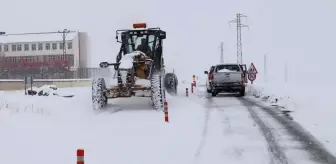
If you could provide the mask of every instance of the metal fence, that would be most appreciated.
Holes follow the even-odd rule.
[[[33,79],[88,79],[96,77],[113,77],[115,72],[113,69],[109,68],[79,68],[70,70],[62,68],[21,68],[5,69],[1,69],[0,67],[0,79],[22,79],[26,76],[31,76],[35,78]]]

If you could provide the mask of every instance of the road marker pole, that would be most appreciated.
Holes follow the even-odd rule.
[[[77,149],[77,164],[84,164],[84,149]]]
[[[165,100],[164,104],[164,108],[165,122],[167,122],[168,124],[169,120],[168,109],[168,104]]]

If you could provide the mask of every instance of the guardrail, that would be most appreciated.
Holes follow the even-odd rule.
[[[74,87],[87,87],[91,86],[91,83],[92,79],[34,79],[33,87],[40,87],[44,85],[55,85],[59,88]],[[22,79],[0,79],[0,90],[23,90],[24,88],[24,80]]]

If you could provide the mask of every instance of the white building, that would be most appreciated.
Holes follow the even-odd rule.
[[[88,38],[87,33],[83,32],[71,32],[66,34],[66,57],[63,56],[63,40],[62,33],[36,34],[12,35],[0,35],[0,68],[14,68],[20,65],[26,67],[43,67],[58,66],[62,61],[67,61],[68,66],[75,68],[82,68],[87,67],[88,51]]]

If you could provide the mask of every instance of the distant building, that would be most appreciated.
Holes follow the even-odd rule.
[[[55,73],[71,73],[71,70],[87,67],[88,51],[88,37],[86,32],[71,32],[66,34],[66,42],[65,46],[66,50],[66,55],[63,55],[63,42],[62,33],[40,34],[10,35],[0,35],[0,78],[4,78],[5,74],[8,78],[12,77],[21,78],[28,75],[39,76],[38,78],[54,78],[49,75]],[[58,75],[60,79],[62,75]]]
[[[22,68],[63,67],[79,68],[87,66],[87,59],[88,55],[87,44],[87,34],[83,32],[74,32],[66,34],[66,56],[63,56],[63,42],[62,33],[44,34],[15,35],[1,36],[0,34],[0,68]]]

